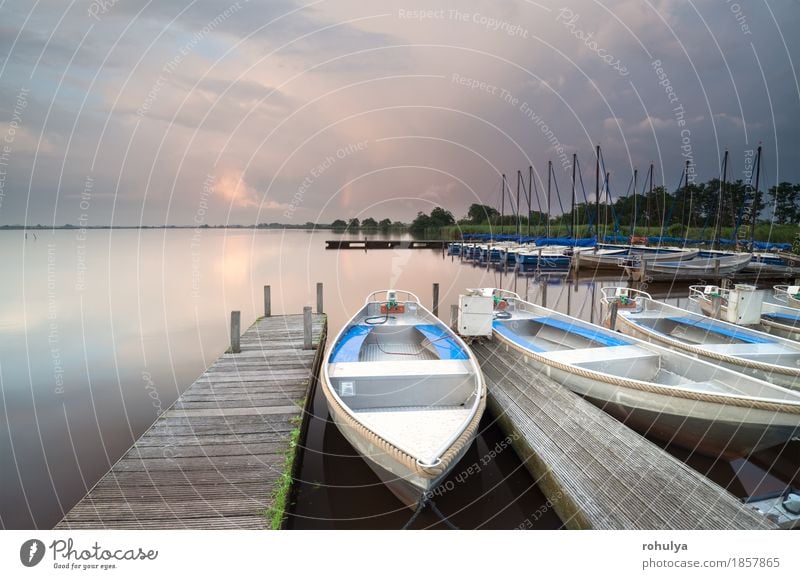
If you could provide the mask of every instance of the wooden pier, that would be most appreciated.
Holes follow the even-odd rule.
[[[285,457],[302,414],[310,385],[318,373],[326,340],[327,320],[323,314],[311,314],[264,317],[257,321],[236,341],[237,335],[232,335],[232,349],[241,353],[223,353],[157,420],[112,468],[58,524],[56,529],[158,529],[177,528],[200,529],[264,529],[270,525],[264,513],[271,505],[273,493],[287,465]],[[269,289],[265,287],[265,310],[269,312]],[[309,320],[313,327],[310,335],[307,329]],[[232,316],[232,322],[238,322],[238,316]]]
[[[326,240],[326,249],[339,250],[365,250],[384,249],[430,249],[441,250],[445,249],[450,242],[443,240],[395,240],[373,239],[366,240],[350,239],[344,240]]]
[[[776,527],[762,515],[744,505],[731,494],[587,401],[551,380],[526,363],[521,355],[496,342],[485,340],[472,345],[488,384],[488,407],[508,435],[515,438],[513,446],[568,529],[770,529]]]

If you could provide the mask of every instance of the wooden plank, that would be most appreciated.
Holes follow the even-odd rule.
[[[273,488],[284,469],[284,455],[288,448],[290,433],[304,410],[300,402],[307,398],[317,352],[324,348],[327,325],[326,316],[314,314],[311,326],[315,350],[303,351],[303,315],[275,316],[260,319],[239,337],[240,354],[222,354],[159,418],[67,514],[56,528],[157,529],[187,528],[200,529],[265,529],[268,523],[262,513],[270,504]]]
[[[775,528],[764,517],[743,505],[726,491],[599,409],[546,377],[524,361],[523,357],[494,342],[484,341],[473,345],[489,387],[489,406],[501,426],[514,439],[514,447],[551,501],[556,511],[569,528],[643,529],[684,529]]]

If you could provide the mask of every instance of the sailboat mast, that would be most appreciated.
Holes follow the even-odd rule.
[[[646,208],[647,213],[646,220],[646,224],[647,230],[646,235],[650,235],[651,217],[651,200],[653,192],[654,169],[654,165],[651,161],[649,172],[649,187]]]
[[[636,236],[637,209],[637,187],[638,175],[638,171],[635,167],[633,177],[633,204],[632,223],[632,227],[631,236]]]
[[[571,236],[577,240],[576,225],[577,224],[575,211],[576,199],[576,153],[573,153],[572,172],[572,190],[571,213],[571,219],[572,223]]]
[[[727,149],[725,149],[722,167],[722,180],[719,187],[718,203],[714,237],[712,247],[716,246],[719,250],[721,246],[720,240],[721,236],[722,209],[724,197],[727,178],[727,173],[728,157],[729,153]]]
[[[528,200],[527,226],[527,236],[531,237],[530,236],[531,232],[531,205],[533,193],[532,184],[532,176],[533,172],[531,164],[529,165],[528,193],[527,202]],[[537,194],[537,204],[538,202],[538,192]]]
[[[502,174],[501,191],[501,209],[500,230],[501,234],[503,230],[504,220],[505,196],[505,188],[506,178],[505,174]]]
[[[753,247],[754,237],[757,221],[757,217],[759,202],[759,186],[760,172],[762,148],[760,144],[757,149],[756,168],[755,188],[753,206],[751,213],[751,232],[750,247],[752,252]]]
[[[599,219],[600,197],[600,148],[599,143],[596,147],[596,188],[595,211],[595,235],[599,238]]]
[[[552,162],[550,159],[548,162],[548,175],[547,198],[547,209],[546,232],[546,237],[550,239],[551,231],[550,226],[551,204],[551,191],[552,169]]]
[[[520,190],[521,172],[517,169],[517,176],[516,199],[516,212],[517,216],[516,223],[516,235],[518,239],[521,233],[520,198]]]

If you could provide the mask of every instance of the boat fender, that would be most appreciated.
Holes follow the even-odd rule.
[[[789,493],[784,500],[782,504],[785,510],[794,515],[800,515],[800,494],[794,493]]]

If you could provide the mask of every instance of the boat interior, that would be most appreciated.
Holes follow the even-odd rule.
[[[388,317],[384,323],[371,323],[379,320],[368,311],[348,327],[334,346],[329,358],[328,375],[331,386],[362,424],[425,462],[434,460],[445,442],[469,420],[478,392],[479,380],[467,352],[445,326],[410,311]]]
[[[768,384],[705,363],[692,363],[687,366],[685,357],[668,352],[662,353],[605,328],[557,317],[545,316],[526,317],[526,312],[518,312],[512,319],[494,320],[493,329],[507,339],[547,359],[590,371],[594,371],[629,379],[704,392],[775,398],[797,399],[796,395],[772,387]]]

